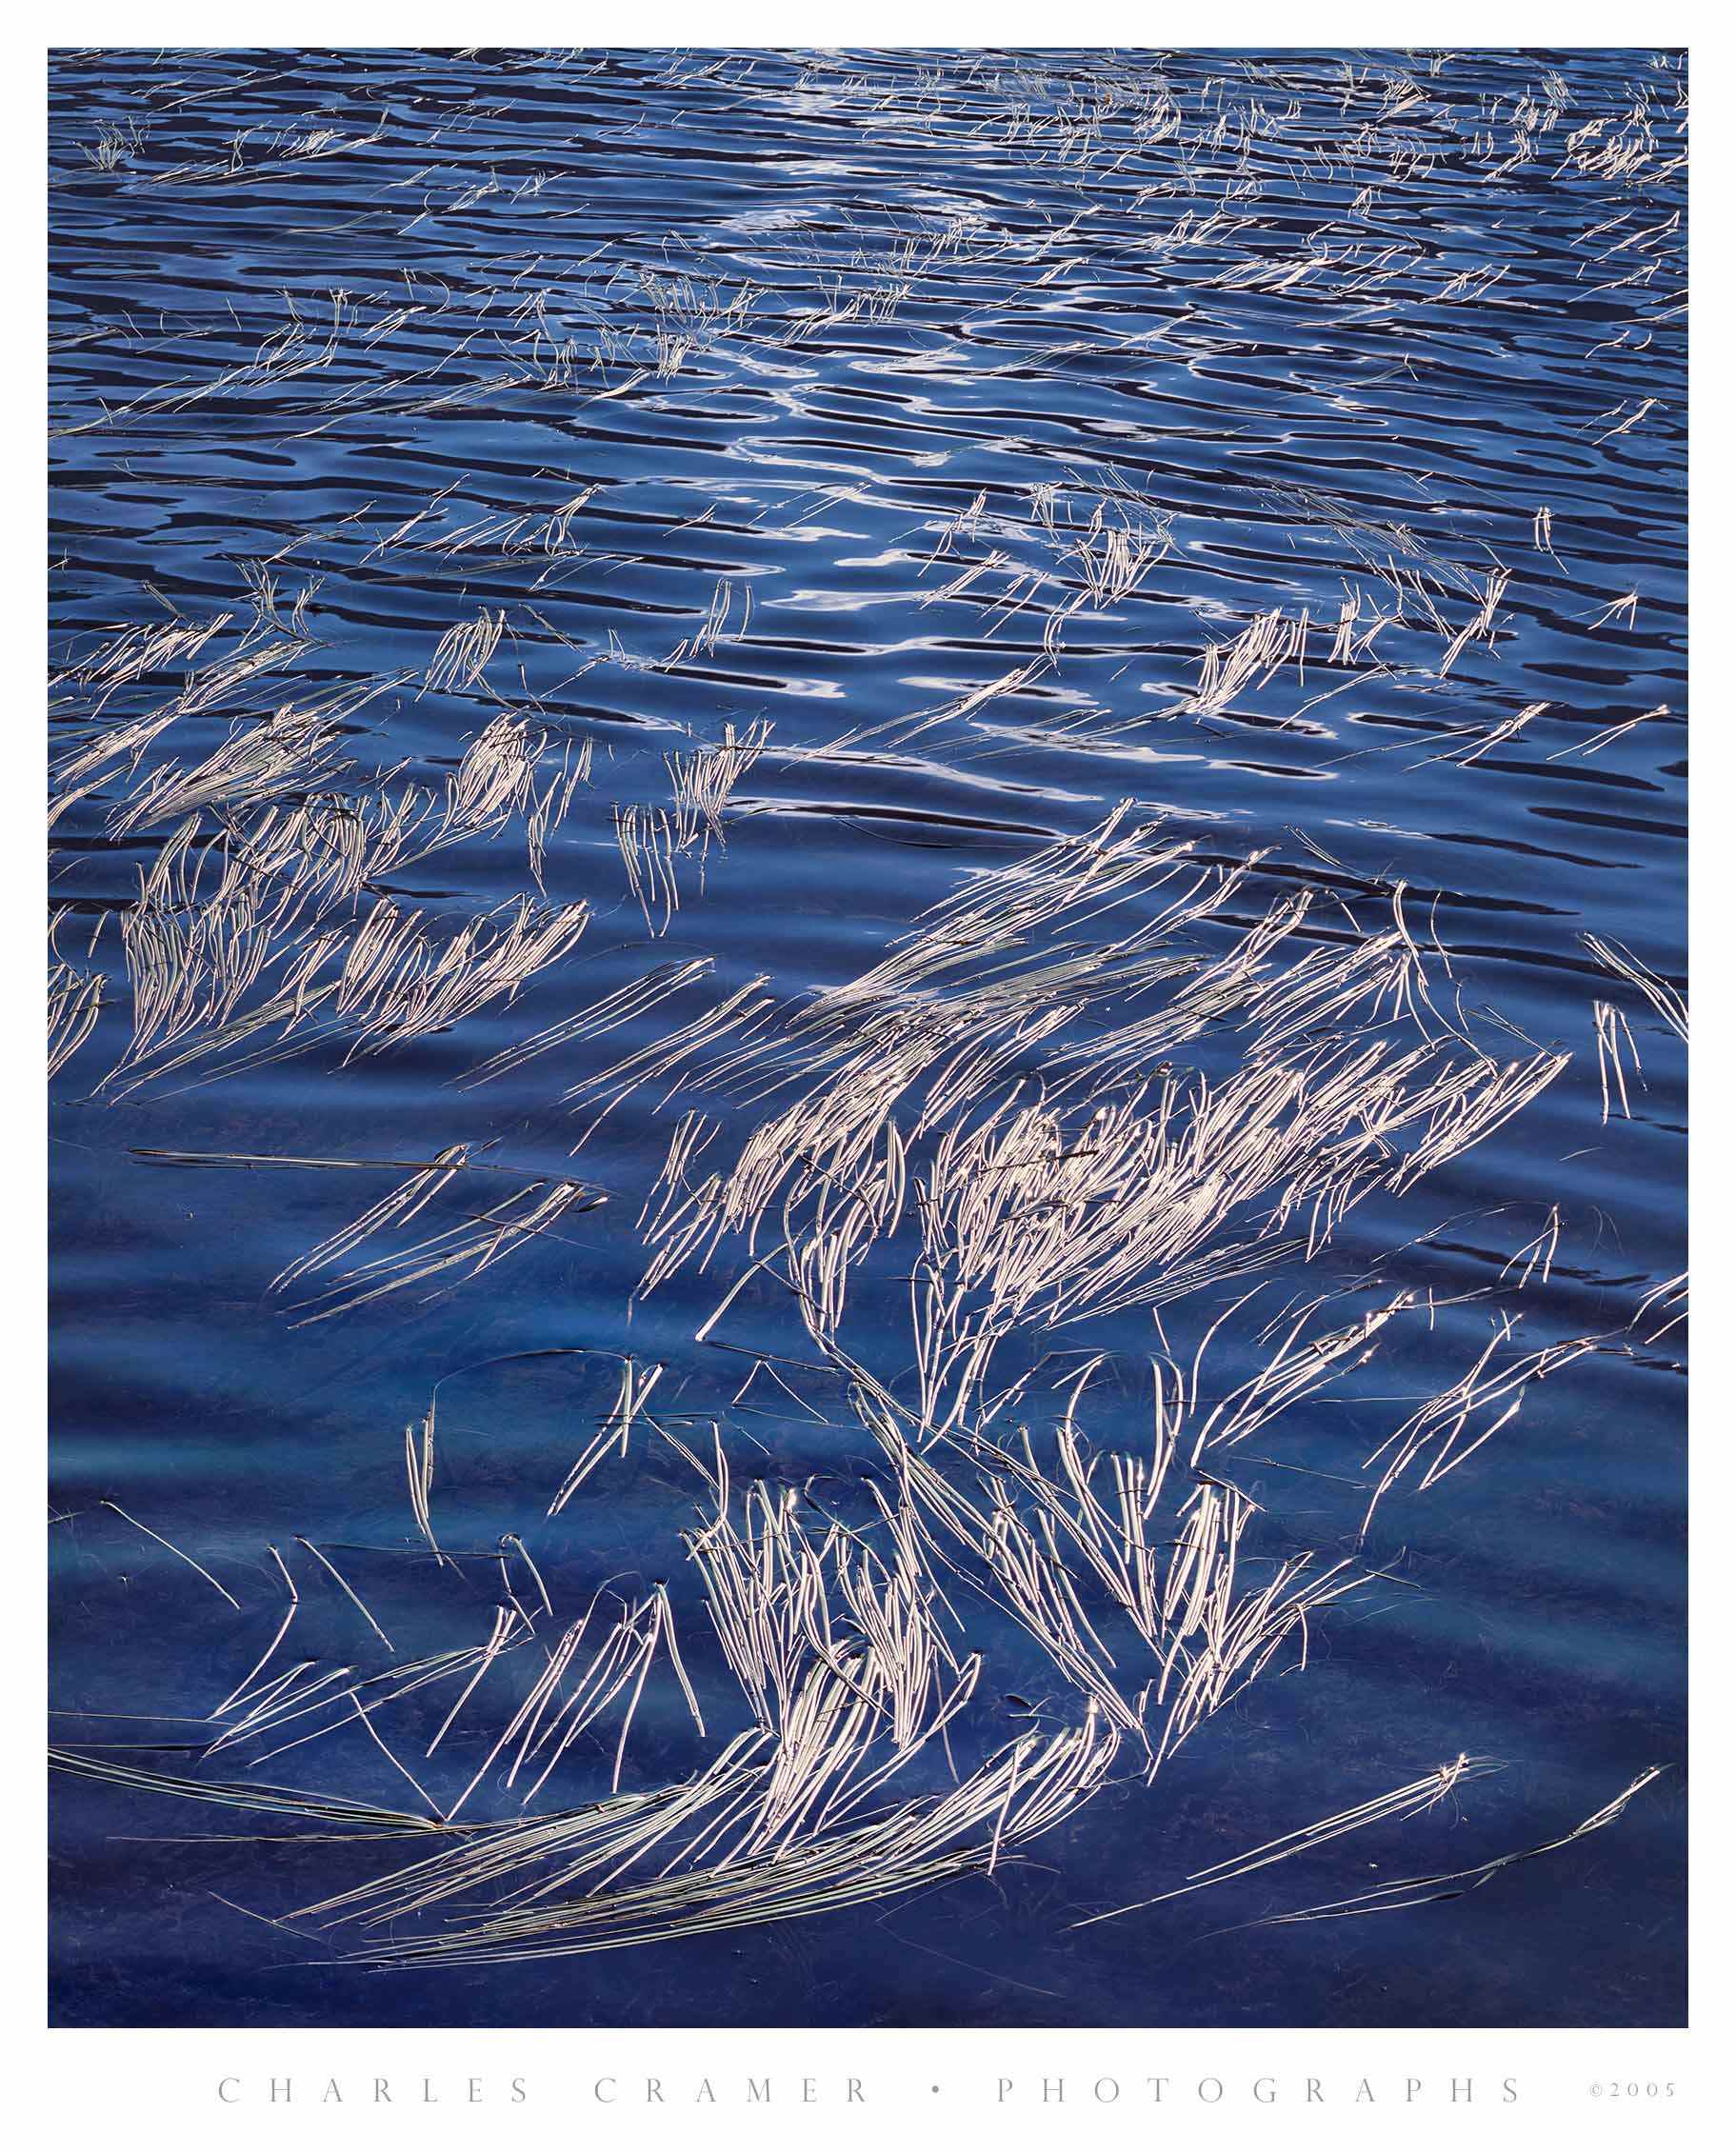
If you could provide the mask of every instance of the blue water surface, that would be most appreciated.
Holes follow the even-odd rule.
[[[1256,1333],[1286,1301],[1378,1282],[1441,1305],[1233,1461],[1269,1548],[1356,1560],[1372,1579],[1144,1782],[1135,1769],[993,1872],[799,1920],[587,1957],[375,1972],[271,1920],[378,1872],[380,1849],[80,1775],[53,1782],[51,2013],[62,2025],[1660,2025],[1686,2022],[1685,1331],[1646,1297],[1685,1268],[1686,1044],[1587,934],[1678,988],[1686,972],[1686,61],[1681,53],[1577,51],[58,51],[50,61],[50,757],[162,709],[249,633],[269,660],[101,770],[53,825],[54,956],[105,985],[97,1022],[51,1086],[53,1739],[152,1772],[246,1775],[199,1724],[266,1650],[287,1604],[273,1546],[299,1580],[296,1659],[359,1666],[378,1639],[296,1539],[323,1547],[404,1656],[476,1643],[499,1600],[499,1564],[433,1564],[409,1514],[402,1431],[440,1385],[433,1521],[451,1548],[522,1533],[557,1606],[667,1577],[688,1664],[708,1701],[728,1683],[682,1545],[696,1489],[671,1448],[638,1437],[553,1520],[543,1512],[634,1355],[674,1428],[724,1427],[737,1468],[844,1504],[879,1463],[836,1378],[759,1356],[815,1357],[770,1275],[695,1337],[747,1260],[731,1253],[641,1298],[642,1214],[683,1111],[708,1112],[722,1157],[778,1105],[699,1058],[630,1091],[590,1135],[563,1094],[758,980],[782,1012],[868,970],[928,907],[1133,803],[1216,868],[1257,863],[1192,946],[1217,957],[1287,893],[1312,894],[1299,952],[1409,920],[1440,941],[1447,1008],[1502,1057],[1572,1056],[1533,1104],[1403,1196],[1375,1195],[1216,1343],[1226,1387],[1270,1355]],[[522,817],[387,877],[384,892],[443,929],[515,899],[592,907],[574,951],[473,1014],[375,1056],[339,1038],[133,1080],[127,918],[181,814],[120,823],[154,769],[201,762],[247,723],[327,702],[341,712],[339,790],[445,781],[497,711],[547,733],[544,777],[589,758],[534,887]],[[413,1163],[461,1143],[530,1179],[574,1173],[609,1198],[490,1265],[306,1325],[276,1274],[389,1192],[401,1172],[179,1166],[150,1152]],[[1481,1354],[1502,1314],[1523,1318],[1514,1348],[1596,1337],[1455,1470],[1387,1497],[1359,1545],[1367,1453]],[[669,754],[771,728],[711,836],[678,863],[673,910],[630,891],[617,816],[671,807]],[[1423,1814],[1127,1919],[1075,1926],[1466,1753],[1506,1764]],[[1107,1357],[1081,1414],[1100,1444],[1149,1446],[1149,1302],[1037,1342]],[[1270,1924],[1391,1880],[1464,1872],[1558,1839],[1664,1765],[1609,1826],[1458,1893],[1370,1917]],[[985,1727],[1078,1717],[1061,1676],[985,1606]],[[1153,549],[1132,588],[1044,628],[1077,582],[1044,507],[1076,534],[1097,505]],[[359,1727],[259,1765],[254,1777],[399,1807],[409,1789]],[[640,1016],[466,1088],[478,1065],[655,968],[709,963]],[[1301,658],[1201,708],[1202,654],[1268,614],[1308,622]],[[659,1786],[697,1761],[679,1687],[648,1683],[622,1783]],[[896,1385],[909,1358],[906,1287],[889,1272],[861,1284],[851,1348]],[[429,684],[442,636],[487,614],[501,635],[473,684]],[[1159,1310],[1184,1359],[1246,1280]],[[570,1761],[573,1801],[609,1790],[616,1721]],[[208,894],[234,800],[194,806]],[[208,643],[128,668],[150,635],[216,625]],[[1626,1098],[1597,1047],[1595,1004],[1618,1012]],[[1187,1068],[1232,1065],[1228,1033],[1177,1049]],[[477,1177],[443,1190],[419,1227],[458,1221]],[[1547,1280],[1514,1255],[1557,1228]]]

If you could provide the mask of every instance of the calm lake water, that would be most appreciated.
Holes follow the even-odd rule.
[[[929,907],[1122,821],[1190,847],[1183,878],[1055,923],[1045,959],[1075,965],[1147,926],[1198,876],[1254,864],[1174,946],[1215,964],[1287,898],[1309,898],[1273,967],[1405,928],[1425,949],[1435,1006],[1378,1015],[1466,1055],[1569,1057],[1525,1107],[1403,1188],[1374,1183],[1323,1245],[1186,1290],[1160,1266],[1120,1306],[1023,1321],[996,1365],[1031,1380],[992,1433],[1047,1442],[1075,1375],[1092,1445],[1149,1455],[1154,1353],[1186,1369],[1215,1321],[1198,1409],[1256,1375],[1310,1302],[1310,1339],[1409,1291],[1372,1357],[1204,1463],[1253,1503],[1244,1585],[1300,1549],[1366,1575],[1147,1777],[1130,1742],[1102,1789],[1008,1859],[895,1896],[598,1955],[377,1970],[331,1962],[356,1933],[267,1924],[416,1853],[81,1773],[52,1787],[52,2014],[61,2024],[1667,2025],[1685,2022],[1686,1696],[1686,1046],[1667,1015],[1686,976],[1686,60],[1639,50],[1581,52],[59,52],[50,64],[50,755],[62,793],[50,876],[63,1015],[96,1018],[51,1085],[53,1740],[109,1765],[402,1806],[455,1800],[502,1723],[479,1715],[426,1758],[455,1691],[436,1683],[366,1724],[313,1716],[201,1761],[210,1722],[296,1612],[270,1669],[331,1686],[487,1639],[504,1590],[528,1602],[524,1668],[606,1587],[636,1606],[662,1578],[708,1741],[664,1656],[645,1682],[620,1769],[629,1793],[682,1782],[747,1723],[685,1545],[705,1489],[666,1433],[800,1494],[809,1516],[855,1516],[885,1462],[768,1261],[701,1338],[725,1292],[781,1241],[780,1214],[638,1295],[671,1135],[703,1111],[710,1172],[796,1093],[815,995],[866,974]],[[519,982],[360,1043],[336,1000],[203,1050],[210,1032],[282,992],[295,935],[328,931],[340,957],[384,903],[434,950],[516,929],[521,903],[585,927]],[[409,797],[433,819],[343,898],[261,929],[211,908],[288,828],[287,887],[321,801],[328,836]],[[950,1765],[1081,1722],[1076,1687],[989,1594],[957,1630],[984,1660]],[[1008,1032],[962,1114],[1082,1066],[1173,988],[1071,983]],[[1073,1925],[1421,1778],[1465,1752],[1505,1768],[1267,1869],[1117,1920]],[[909,1406],[914,1210],[848,1283],[847,1350]],[[1358,1531],[1394,1428],[1459,1380],[1586,1340],[1413,1463]],[[272,1282],[454,1145],[477,1166],[327,1269]],[[1228,1079],[1248,1047],[1238,1012],[1116,1066],[1117,1084]],[[661,1370],[648,1423],[545,1514],[616,1400],[623,1356]],[[571,1805],[609,1793],[625,1697],[565,1754],[549,1790]],[[465,750],[504,711],[534,770],[495,815]],[[678,824],[679,757],[735,741],[726,802]],[[440,1564],[411,1514],[403,1435],[440,1388],[429,1510]],[[1271,1923],[1394,1882],[1453,1876],[1376,1916]],[[484,1246],[567,1173],[607,1198]],[[426,1277],[357,1269],[440,1233],[468,1259]],[[619,992],[615,1023],[475,1071]],[[1600,1810],[1662,1765],[1607,1827],[1515,1866]],[[926,1159],[914,1088],[889,1106],[919,1178]],[[934,1743],[888,1798],[953,1783]],[[260,960],[215,1018],[200,981]],[[516,1814],[497,1767],[467,1815]],[[197,1167],[159,1154],[345,1163]],[[455,795],[462,841],[423,847]]]

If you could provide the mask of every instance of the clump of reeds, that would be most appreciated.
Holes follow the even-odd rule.
[[[47,992],[48,1075],[51,1080],[88,1040],[96,1024],[104,1002],[105,977],[100,971],[84,971],[59,957],[54,942],[59,920],[54,919],[50,927]]]
[[[677,829],[686,847],[690,847],[700,833],[708,838],[721,836],[724,811],[734,789],[764,751],[770,732],[769,723],[761,719],[738,737],[733,724],[726,724],[723,740],[687,752],[665,755],[673,787]]]
[[[148,131],[138,120],[130,118],[123,121],[108,121],[99,125],[95,145],[81,145],[84,156],[94,169],[105,173],[111,173],[130,164],[143,147]]]
[[[505,611],[490,614],[484,608],[473,622],[458,623],[443,634],[425,672],[425,686],[431,690],[447,692],[469,692],[480,687],[505,629]]]
[[[398,1250],[353,1265],[312,1302],[298,1304],[315,1311],[301,1315],[297,1325],[323,1321],[398,1291],[456,1273],[472,1278],[576,1211],[591,1208],[607,1199],[579,1182],[532,1180],[502,1200],[467,1213],[459,1222]],[[277,1291],[314,1272],[332,1269],[367,1243],[387,1232],[401,1230],[474,1163],[466,1145],[451,1146],[355,1220],[287,1266],[271,1283]]]

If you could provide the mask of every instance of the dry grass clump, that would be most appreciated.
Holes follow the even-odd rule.
[[[545,910],[524,897],[436,934],[417,913],[381,897],[358,924],[330,922],[320,910],[316,877],[298,851],[301,869],[280,878],[241,853],[223,852],[216,886],[207,898],[198,894],[211,850],[190,862],[198,822],[192,817],[140,876],[140,898],[123,917],[121,931],[133,1002],[133,1041],[106,1083],[124,1092],[213,1059],[230,1070],[328,1039],[349,1040],[347,1060],[455,1026],[493,1003],[511,1000],[530,976],[567,956],[589,923],[584,903]]]
[[[81,1047],[94,1029],[103,1003],[106,980],[102,972],[86,972],[59,957],[55,947],[55,920],[50,926],[49,940],[50,962],[47,984],[48,1076],[51,1080]]]
[[[425,687],[432,691],[464,693],[481,687],[486,670],[497,648],[505,628],[505,611],[489,614],[485,608],[474,622],[456,624],[443,634],[425,672]]]
[[[338,1282],[309,1302],[295,1304],[317,1311],[302,1315],[295,1326],[324,1321],[391,1293],[436,1279],[461,1267],[464,1278],[472,1278],[574,1212],[593,1208],[606,1198],[580,1183],[533,1180],[501,1201],[404,1248],[355,1265],[340,1272]],[[449,1147],[353,1221],[285,1267],[271,1283],[278,1292],[309,1274],[332,1268],[366,1243],[389,1231],[398,1231],[449,1186],[454,1178],[475,1165],[466,1144]]]

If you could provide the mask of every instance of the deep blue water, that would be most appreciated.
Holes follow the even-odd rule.
[[[735,1244],[641,1300],[642,1212],[683,1111],[711,1115],[717,1164],[781,1104],[695,1055],[630,1093],[589,1137],[562,1094],[763,976],[774,1025],[873,966],[927,907],[1133,803],[1209,869],[1257,863],[1186,946],[1216,960],[1287,894],[1313,896],[1285,962],[1409,922],[1438,936],[1442,1006],[1500,1058],[1571,1055],[1539,1098],[1407,1189],[1370,1194],[1311,1263],[1280,1265],[1212,1345],[1221,1390],[1264,1365],[1260,1329],[1294,1296],[1418,1294],[1370,1364],[1215,1461],[1260,1507],[1257,1562],[1305,1546],[1373,1576],[1143,1783],[1133,1768],[994,1871],[812,1917],[574,1958],[389,1972],[329,1964],[315,1936],[260,1924],[409,1856],[81,1776],[53,1782],[52,2014],[61,2024],[1675,2024],[1685,2022],[1685,1330],[1640,1302],[1685,1267],[1686,1045],[1587,935],[1686,985],[1686,61],[1643,50],[1566,52],[60,52],[50,64],[50,758],[62,769],[105,729],[178,708],[154,736],[100,765],[52,831],[57,956],[106,984],[98,1021],[51,1086],[53,1739],[162,1773],[245,1777],[246,1747],[197,1764],[203,1719],[267,1649],[288,1605],[269,1545],[290,1554],[301,1597],[287,1662],[375,1668],[378,1640],[295,1535],[325,1548],[404,1658],[486,1639],[501,1567],[432,1562],[409,1514],[402,1434],[441,1384],[431,1517],[449,1549],[522,1535],[564,1623],[600,1587],[668,1579],[685,1662],[726,1739],[729,1680],[677,1533],[694,1521],[694,1475],[644,1428],[551,1520],[543,1511],[614,1396],[620,1353],[664,1365],[653,1410],[840,1514],[882,1465],[834,1373],[753,1367],[816,1352],[768,1273],[695,1336],[748,1260]],[[348,936],[385,892],[438,935],[515,898],[592,907],[575,948],[486,1007],[374,1055],[309,1026],[279,1057],[134,1064],[126,915],[190,811],[199,906],[267,809],[445,782],[497,711],[548,735],[537,787],[589,755],[534,887],[523,815],[389,874],[332,916]],[[516,1170],[488,1196],[569,1171],[609,1195],[472,1276],[446,1274],[304,1327],[272,1277],[454,1143]],[[1599,1347],[1527,1387],[1518,1415],[1426,1490],[1413,1470],[1355,1541],[1376,1444],[1478,1359],[1502,1314],[1523,1319],[1507,1354],[1586,1337]],[[667,758],[768,723],[767,745],[649,919],[628,887],[616,813],[671,807]],[[1417,1778],[1463,1751],[1506,1764],[1427,1812],[1123,1921],[1068,1925]],[[327,764],[256,798],[231,773],[170,814],[126,804],[275,711],[335,711]],[[1028,1345],[1109,1356],[1079,1416],[1100,1446],[1149,1449],[1153,1293]],[[988,1604],[969,1618],[986,1664],[960,1756],[1080,1713],[1059,1672]],[[1440,1903],[1294,1925],[1259,1924],[1396,1879],[1461,1871],[1561,1837],[1654,1764],[1666,1767],[1608,1827]],[[629,1021],[465,1089],[467,1070],[668,962],[709,967]],[[397,1808],[409,1789],[353,1724],[252,1775]],[[851,1278],[849,1351],[908,1398],[908,1253]],[[702,1760],[678,1685],[660,1662],[632,1725],[624,1788],[679,1781]],[[1201,707],[1201,655],[1271,612],[1309,623],[1301,656]],[[1096,508],[1151,552],[1130,588],[1044,625],[1081,587],[1074,545]],[[486,612],[502,633],[473,685],[428,684],[440,637]],[[1183,1364],[1252,1274],[1160,1308]],[[564,1762],[564,1801],[608,1792],[619,1712]],[[173,1166],[147,1151],[389,1162],[387,1171]],[[1226,1022],[1168,1057],[1221,1078],[1246,1043]],[[1626,1105],[1600,1074],[1595,1003],[1623,1018]],[[433,1689],[381,1722],[400,1757],[426,1749]],[[475,1174],[443,1187],[408,1238],[472,1218]],[[1073,954],[1154,914],[1145,892],[1067,938]],[[1069,1020],[1063,1046],[1142,1013],[1133,997]],[[1051,1040],[1026,1044],[982,1098],[1036,1076]],[[1547,1282],[1513,1255],[1558,1225]],[[427,1767],[481,1764],[480,1724]],[[1056,1409],[1045,1372],[1018,1413],[1036,1431]],[[950,1783],[925,1750],[910,1790]]]

